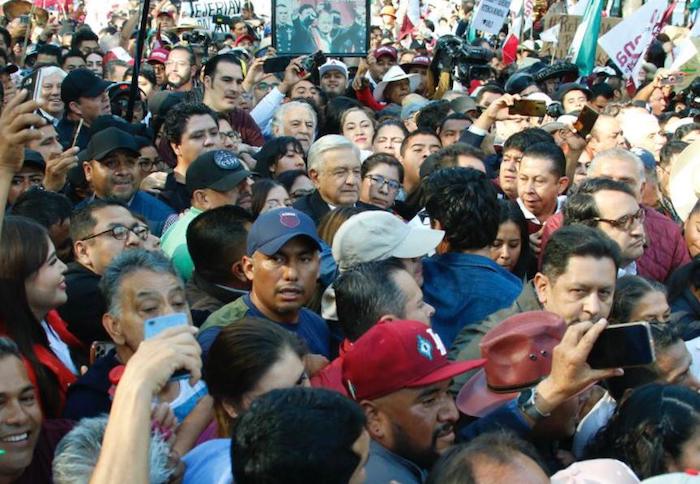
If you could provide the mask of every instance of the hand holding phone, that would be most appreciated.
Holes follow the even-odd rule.
[[[592,369],[597,369],[633,367],[649,365],[655,361],[655,354],[649,322],[632,322],[608,326],[603,330],[594,344],[587,360]]]
[[[159,316],[149,319],[144,322],[144,340],[152,339],[160,333],[170,328],[189,325],[189,317],[184,313],[175,313],[173,314]],[[178,370],[172,375],[171,380],[190,379],[190,373],[184,370]]]

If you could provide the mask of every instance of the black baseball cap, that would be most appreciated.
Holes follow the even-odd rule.
[[[102,79],[89,70],[84,68],[71,70],[61,84],[61,99],[66,104],[72,101],[76,101],[82,97],[93,98],[99,96],[113,83]]]
[[[214,150],[202,154],[193,161],[187,170],[186,175],[186,186],[191,194],[196,190],[206,188],[221,192],[225,192],[234,188],[251,175],[244,165],[236,155],[229,151],[223,150]]]
[[[42,172],[45,171],[46,165],[42,155],[38,151],[24,148],[24,166],[33,166],[40,169]]]
[[[575,90],[582,91],[590,101],[591,95],[591,90],[587,86],[577,83],[567,83],[560,86],[558,90],[554,93],[553,99],[561,102],[566,94],[570,92]]]
[[[109,127],[92,136],[85,151],[85,158],[87,161],[92,160],[101,160],[114,151],[120,149],[126,150],[131,152],[138,156],[139,154],[138,148],[133,136],[115,127]]]

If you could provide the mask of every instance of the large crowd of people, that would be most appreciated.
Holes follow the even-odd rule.
[[[416,2],[421,22],[406,31],[408,0],[363,1],[352,23],[334,2],[274,2],[272,18],[256,12],[257,2],[243,2],[236,17],[218,16],[211,31],[187,16],[185,2],[160,0],[143,13],[138,2],[119,4],[94,28],[93,3],[10,1],[4,3],[0,38],[0,483],[215,483],[422,484],[699,482],[700,466],[700,82],[670,70],[682,41],[678,30],[656,32],[644,56],[637,87],[612,60],[588,73],[538,40],[544,11],[566,13],[571,1],[546,2],[512,50],[512,15],[498,36],[474,30],[475,1]],[[602,365],[593,363],[610,326],[634,322],[648,334],[651,361]],[[689,37],[699,5],[692,1],[680,32]],[[630,353],[622,341],[609,358]],[[309,55],[277,56],[303,48]],[[329,56],[311,55],[317,45]]]

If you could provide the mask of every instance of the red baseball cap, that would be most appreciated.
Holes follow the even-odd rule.
[[[152,64],[156,63],[163,64],[167,61],[170,52],[166,49],[162,48],[157,48],[152,50],[147,60],[147,63]]]
[[[433,330],[422,323],[414,321],[395,321],[378,323],[358,339],[344,356],[342,367],[342,378],[350,396],[357,401],[375,399],[395,392],[404,388],[412,388],[428,386],[449,379],[483,365],[486,360],[482,359],[458,362],[450,362],[447,358],[447,350],[438,335]]]
[[[472,416],[482,417],[516,397],[520,391],[534,386],[551,372],[553,348],[560,343],[566,330],[566,324],[560,316],[547,311],[530,311],[511,316],[489,331],[483,338],[480,344],[481,356],[486,359],[486,363],[461,389],[456,400],[457,406],[462,413]]]
[[[255,40],[251,35],[247,34],[243,34],[239,36],[238,36],[236,40],[235,41],[235,46],[239,46],[238,45],[245,40],[247,40],[254,44]]]
[[[398,55],[397,51],[394,47],[385,45],[378,48],[373,52],[375,59],[379,59],[382,56],[389,56],[396,61]]]

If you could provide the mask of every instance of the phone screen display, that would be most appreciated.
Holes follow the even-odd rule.
[[[547,107],[545,101],[533,100],[529,100],[516,100],[513,105],[509,107],[509,113],[511,114],[535,117],[544,117],[546,113]]]
[[[649,322],[635,322],[609,326],[600,334],[591,351],[587,360],[590,366],[595,369],[618,368],[641,366],[654,363],[655,357]]]
[[[574,127],[579,135],[584,138],[590,134],[597,120],[599,114],[594,110],[588,106],[584,106],[576,121],[574,123]]]

